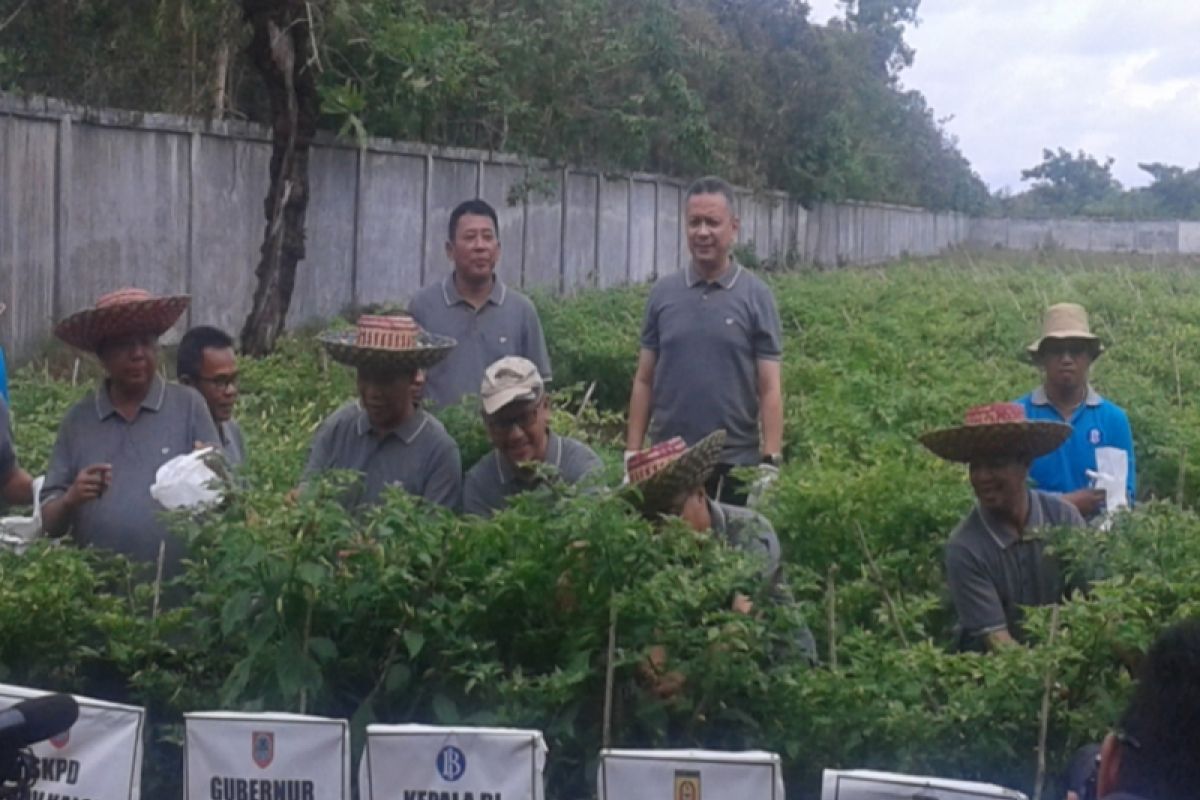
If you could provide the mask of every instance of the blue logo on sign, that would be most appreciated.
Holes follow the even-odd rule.
[[[437,768],[439,773],[444,780],[452,782],[458,780],[466,773],[466,759],[464,753],[457,747],[449,745],[442,748],[437,757]]]
[[[1092,445],[1097,445],[1101,442],[1102,436],[1101,431],[1097,428],[1092,428],[1089,433],[1089,439]]]

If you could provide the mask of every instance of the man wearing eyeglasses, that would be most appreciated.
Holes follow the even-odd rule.
[[[232,338],[222,330],[209,326],[198,326],[189,330],[180,341],[176,363],[179,383],[194,387],[204,399],[217,429],[226,459],[234,468],[241,466],[246,458],[246,447],[243,434],[233,415],[238,395],[238,366]]]
[[[1030,356],[1043,372],[1042,386],[1017,400],[1025,409],[1027,419],[1070,423],[1074,431],[1061,447],[1033,462],[1029,473],[1039,490],[1061,494],[1088,519],[1104,511],[1106,492],[1093,486],[1093,477],[1098,471],[1098,451],[1108,448],[1105,459],[1123,462],[1126,469],[1125,500],[1132,504],[1136,491],[1134,444],[1127,415],[1120,407],[1098,394],[1089,383],[1090,366],[1105,351],[1100,339],[1090,331],[1087,310],[1073,302],[1052,305],[1045,313],[1042,336],[1027,348]]]
[[[601,468],[601,461],[594,451],[579,441],[554,434],[549,428],[549,398],[545,391],[544,382],[535,364],[525,358],[510,356],[496,361],[486,369],[480,390],[485,425],[494,448],[465,475],[463,502],[465,512],[487,517],[504,508],[510,496],[539,487],[546,478],[546,467],[552,468],[555,477],[574,485]]]

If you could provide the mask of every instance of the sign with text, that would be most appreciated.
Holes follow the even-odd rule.
[[[280,713],[201,712],[185,714],[185,800],[350,800],[350,747],[349,724],[344,720]]]
[[[864,770],[851,770],[847,771],[825,770],[823,774],[822,800],[912,800],[917,797],[923,800],[1027,800],[1026,796],[1022,793],[992,784]]]
[[[540,731],[499,728],[440,727],[421,725],[369,725],[359,772],[359,793],[362,800],[543,800],[543,773],[547,749]]]
[[[598,772],[598,793],[600,800],[785,800],[779,756],[762,751],[730,752],[695,750],[602,750]]]
[[[69,730],[48,740],[33,744],[30,748],[37,760],[37,777],[31,793],[33,800],[55,797],[67,800],[139,800],[145,709],[75,695],[79,708],[79,718]],[[0,711],[24,700],[49,694],[43,690],[0,684]]]

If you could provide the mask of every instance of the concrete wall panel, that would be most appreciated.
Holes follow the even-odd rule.
[[[663,275],[677,271],[680,267],[680,239],[682,222],[680,218],[680,207],[682,191],[679,187],[668,184],[659,183],[657,187],[657,212],[655,216],[657,225],[656,248],[656,274]]]
[[[425,158],[389,153],[364,152],[361,173],[362,184],[359,188],[357,257],[358,271],[353,302],[360,306],[379,303],[406,304],[422,284],[423,216],[422,212],[425,189]],[[439,252],[437,260],[428,267],[431,274],[448,272],[449,263],[443,252]],[[431,237],[445,242],[444,227],[430,231]]]
[[[569,173],[567,182],[566,227],[563,236],[563,289],[569,292],[597,285],[596,271],[598,175]]]
[[[649,281],[655,277],[656,185],[646,181],[634,180],[632,186],[630,229],[630,281],[637,283]]]
[[[521,286],[524,261],[525,224],[525,204],[519,195],[527,177],[525,167],[503,164],[485,164],[483,172],[481,197],[496,209],[500,224],[501,254],[497,270],[506,282],[516,286]]]
[[[1200,253],[1200,222],[1179,221],[1179,236],[1178,249],[1181,254],[1195,254]]]
[[[552,291],[558,291],[561,284],[563,176],[562,170],[545,170],[535,174],[535,189],[528,194],[526,201],[526,225],[524,287],[540,287]]]
[[[348,149],[336,148],[316,148],[311,152],[309,178],[310,200],[307,213],[306,258],[298,265],[295,289],[287,325],[295,327],[318,324],[342,312],[353,303],[354,265],[356,230],[355,198],[357,178],[357,151]]]
[[[601,179],[598,219],[598,285],[602,288],[609,288],[626,283],[629,277],[630,181],[626,179],[605,177]]]

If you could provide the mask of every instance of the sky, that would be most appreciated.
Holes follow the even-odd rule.
[[[950,117],[945,128],[958,139],[959,147],[991,189],[1023,190],[1020,172],[1041,162],[1043,148],[1086,151],[1100,159],[1114,157],[1113,174],[1125,187],[1145,185],[1150,178],[1136,166],[1140,162],[1162,162],[1194,169],[1200,163],[1200,0],[921,0],[918,26],[907,31],[906,40],[917,50],[914,66],[901,74],[903,86],[921,91],[939,119]],[[822,22],[840,13],[836,0],[809,0],[811,21]]]

